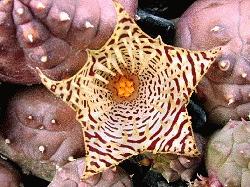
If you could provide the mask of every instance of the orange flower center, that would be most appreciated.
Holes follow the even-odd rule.
[[[138,76],[135,75],[124,71],[122,76],[119,74],[114,77],[113,76],[111,80],[109,80],[109,85],[108,83],[107,88],[112,92],[112,96],[113,98],[116,102],[131,101],[136,98],[137,98],[138,94],[139,84],[139,80]]]
[[[115,83],[114,87],[116,88],[118,96],[120,97],[124,97],[126,98],[132,95],[132,94],[135,90],[134,86],[134,82],[128,79],[124,76],[121,76],[119,80]]]

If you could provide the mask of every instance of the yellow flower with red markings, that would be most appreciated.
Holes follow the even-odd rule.
[[[132,156],[142,152],[163,153],[170,153],[189,156],[197,156],[199,153],[195,144],[190,119],[187,112],[186,107],[190,97],[197,84],[208,69],[218,56],[220,48],[216,48],[208,51],[192,51],[167,45],[163,43],[160,37],[153,39],[142,31],[119,3],[114,2],[117,14],[117,24],[111,37],[101,49],[95,50],[88,50],[88,59],[86,63],[78,73],[71,78],[60,81],[55,81],[48,78],[39,70],[41,79],[44,85],[56,95],[60,97],[74,109],[77,113],[76,117],[82,126],[86,152],[86,162],[85,171],[82,177],[85,179],[92,175],[111,167],[117,165],[124,160]]]

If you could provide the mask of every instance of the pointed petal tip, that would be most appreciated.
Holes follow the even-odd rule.
[[[217,61],[222,55],[222,47],[220,46],[218,47],[216,47],[212,49],[213,52],[212,53],[217,55],[217,59],[216,57]]]
[[[39,67],[35,67],[36,70],[39,76],[41,77],[43,74],[40,68]]]
[[[161,36],[159,35],[155,38],[160,42],[158,43],[163,44],[163,41]]]
[[[218,47],[210,48],[212,49],[204,51],[204,52],[208,52],[208,54],[209,54],[214,57],[215,57],[214,60],[217,60],[221,57],[222,53],[222,47],[220,46]]]
[[[53,80],[49,79],[43,72],[39,67],[35,67],[37,73],[40,78],[41,82],[48,88],[48,82],[53,82]]]

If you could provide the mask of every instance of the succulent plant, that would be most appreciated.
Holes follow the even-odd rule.
[[[0,152],[8,158],[17,163],[26,173],[29,172],[37,176],[47,180],[51,180],[56,170],[69,161],[75,158],[84,156],[84,146],[80,124],[75,119],[75,114],[71,108],[56,98],[44,88],[38,86],[36,87],[32,87],[22,91],[20,91],[11,98],[8,104],[5,119],[0,129]]]
[[[19,173],[11,164],[6,161],[2,159],[0,159],[0,183],[1,187],[20,187],[21,185],[21,177]]]
[[[57,0],[2,0],[0,3],[0,80],[17,83],[28,84],[40,82],[33,67],[41,67],[47,75],[53,78],[61,79],[73,74],[86,62],[86,55],[85,51],[86,47],[91,48],[99,48],[109,38],[115,25],[115,11],[112,5],[112,0],[87,0],[83,1]],[[137,5],[137,0],[131,0],[127,1],[120,0],[130,14],[134,15]]]
[[[226,187],[249,187],[250,181],[250,128],[250,121],[235,121],[231,120],[224,128],[214,133],[210,139],[208,143],[206,160],[206,164],[209,176],[209,177],[216,178]]]
[[[191,49],[208,49],[217,46],[222,46],[223,50],[221,60],[213,64],[203,80],[197,88],[199,97],[201,98],[204,103],[205,108],[208,113],[208,119],[210,123],[221,124],[226,124],[229,119],[234,119],[239,120],[243,118],[247,119],[249,114],[250,102],[250,65],[249,61],[250,57],[249,36],[250,32],[249,15],[250,1],[246,0],[197,0],[181,17],[177,25],[176,44],[179,46]]]
[[[102,173],[97,174],[91,177],[84,181],[80,180],[83,172],[84,159],[76,159],[76,160],[63,166],[61,170],[57,171],[56,175],[51,183],[48,187],[60,187],[64,186],[67,187],[71,187],[84,186],[89,187],[93,186],[98,187],[128,187],[132,186],[132,184],[130,178],[124,171],[124,170],[119,167],[107,170]]]
[[[199,134],[195,134],[195,138],[198,148],[200,152],[201,153],[199,157],[192,157],[194,158],[183,156],[183,155],[163,154],[148,154],[146,155],[150,158],[154,160],[153,161],[152,169],[161,173],[164,178],[169,182],[174,182],[180,179],[187,181],[191,181],[191,180],[195,173],[202,160],[204,151],[205,143],[205,139],[201,136]]]

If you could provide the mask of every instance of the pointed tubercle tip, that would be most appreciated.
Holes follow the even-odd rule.
[[[27,37],[28,41],[31,43],[33,43],[34,42],[34,38],[32,34],[28,34]]]
[[[221,27],[217,25],[213,27],[210,31],[214,32],[218,32],[218,31],[222,30],[222,27]]]
[[[41,153],[44,153],[45,149],[45,146],[41,145],[42,146],[38,146],[40,147],[38,148]]]
[[[88,28],[94,28],[94,26],[88,21],[85,22],[85,27]]]
[[[16,10],[16,11],[18,15],[22,15],[24,12],[24,8],[21,7]]]
[[[235,99],[234,98],[230,98],[228,101],[227,105],[230,105],[235,102]]]
[[[40,61],[45,63],[46,62],[48,61],[48,57],[45,55],[41,57]]]
[[[72,162],[76,160],[73,156],[69,156],[68,159],[69,162]]]
[[[51,121],[52,124],[55,124],[56,122],[55,118],[54,120],[53,118]]]
[[[5,139],[5,144],[10,144],[10,142],[11,144],[10,139],[6,138],[8,139]]]
[[[33,116],[29,115],[28,118],[30,120],[34,119],[33,118]]]
[[[228,60],[223,60],[219,62],[219,67],[221,71],[227,71],[230,67],[230,61]]]
[[[58,17],[60,17],[60,21],[69,21],[70,19],[70,17],[68,13],[64,12],[60,12],[60,16]]]
[[[41,10],[45,8],[45,6],[42,2],[38,2],[36,8],[39,10]]]
[[[242,79],[243,78],[246,78],[247,76],[247,72],[246,74],[245,72],[241,74]]]

